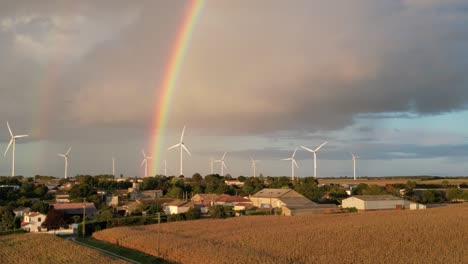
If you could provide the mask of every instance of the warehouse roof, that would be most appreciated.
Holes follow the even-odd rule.
[[[402,198],[396,196],[390,195],[354,195],[356,196],[352,196],[352,197],[365,201],[374,201],[391,200],[402,200]]]

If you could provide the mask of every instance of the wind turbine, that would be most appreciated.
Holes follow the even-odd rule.
[[[185,146],[184,142],[183,141],[184,134],[185,130],[185,126],[184,125],[183,130],[180,139],[179,143],[167,149],[169,150],[178,147],[180,147],[180,175],[183,175],[183,150],[185,150],[191,157],[191,154]]]
[[[112,157],[112,174],[115,178],[115,159],[116,158]]]
[[[326,143],[327,145],[327,141],[326,141],[314,150],[312,150],[303,146],[300,146],[304,149],[312,153],[313,153],[314,163],[314,177],[317,178],[317,157],[316,152],[322,148]]]
[[[298,148],[296,147],[294,151],[292,156],[289,158],[283,159],[281,160],[289,161],[290,159],[291,163],[292,177],[293,182],[295,179],[295,172],[294,174],[295,170],[294,167],[297,167],[298,169],[298,166],[294,158],[297,150]]]
[[[68,178],[67,174],[68,176],[68,160],[69,154],[71,150],[71,147],[70,147],[65,154],[57,154],[60,156],[64,157],[65,166],[64,173],[64,178],[66,179]]]
[[[14,135],[10,127],[8,122],[7,121],[7,125],[11,138],[9,143],[4,154],[5,157],[11,145],[13,145],[12,148],[12,176],[15,176],[15,153],[16,139],[21,138],[28,137],[28,135]]]
[[[153,158],[148,156],[147,156],[144,150],[142,150],[143,160],[140,166],[140,167],[144,165],[145,165],[145,177],[148,176],[148,160],[150,160]]]
[[[353,168],[353,177],[355,181],[356,179],[356,159],[360,157],[354,155],[354,154],[350,152],[351,156],[352,154]]]
[[[215,160],[215,162],[219,162],[220,163],[221,171],[221,176],[224,176],[224,168],[228,169],[227,168],[227,166],[225,164],[225,157],[227,153],[228,152],[225,152],[220,160]]]
[[[254,160],[251,156],[250,158],[252,162],[252,165],[251,165],[253,169],[253,176],[256,177],[256,163],[260,161],[261,160]]]

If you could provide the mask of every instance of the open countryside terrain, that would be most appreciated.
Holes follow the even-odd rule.
[[[0,263],[74,263],[78,264],[97,263],[127,263],[126,261],[118,260],[107,256],[95,250],[75,244],[74,242],[59,238],[49,234],[17,234],[13,235],[0,236]]]
[[[254,216],[233,218],[222,220],[201,220],[135,227],[122,227],[104,230],[94,233],[95,238],[158,256],[158,230],[160,230],[160,256],[168,260],[183,263],[426,263],[468,263],[468,203],[433,209],[416,211],[379,211],[349,214],[296,216],[292,217],[270,216]]]

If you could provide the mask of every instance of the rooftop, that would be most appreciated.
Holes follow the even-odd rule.
[[[51,205],[57,210],[75,209],[82,209],[83,207],[83,203],[59,203]],[[86,203],[86,208],[95,208],[95,207],[94,203],[90,202],[88,203]]]
[[[354,197],[361,200],[368,201],[373,201],[390,200],[402,200],[402,198],[396,196],[390,195],[355,195],[351,197]]]
[[[301,197],[302,195],[291,189],[273,189],[265,188],[258,192],[253,195],[252,196],[252,197],[267,198],[289,197]]]

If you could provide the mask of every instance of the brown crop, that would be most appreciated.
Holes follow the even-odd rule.
[[[351,214],[295,216],[291,217],[271,216],[249,216],[219,220],[202,220],[161,224],[161,233],[160,256],[168,260],[184,263],[468,263],[468,203],[446,207],[415,211],[402,210],[363,212]],[[158,225],[136,227],[121,227],[101,231],[94,234],[95,238],[145,252],[157,256]]]
[[[21,263],[68,263],[84,264],[89,263],[128,263],[124,261],[114,259],[92,249],[75,244],[74,242],[59,238],[49,234],[16,234],[12,235],[0,236],[0,263],[6,263],[10,264]]]

